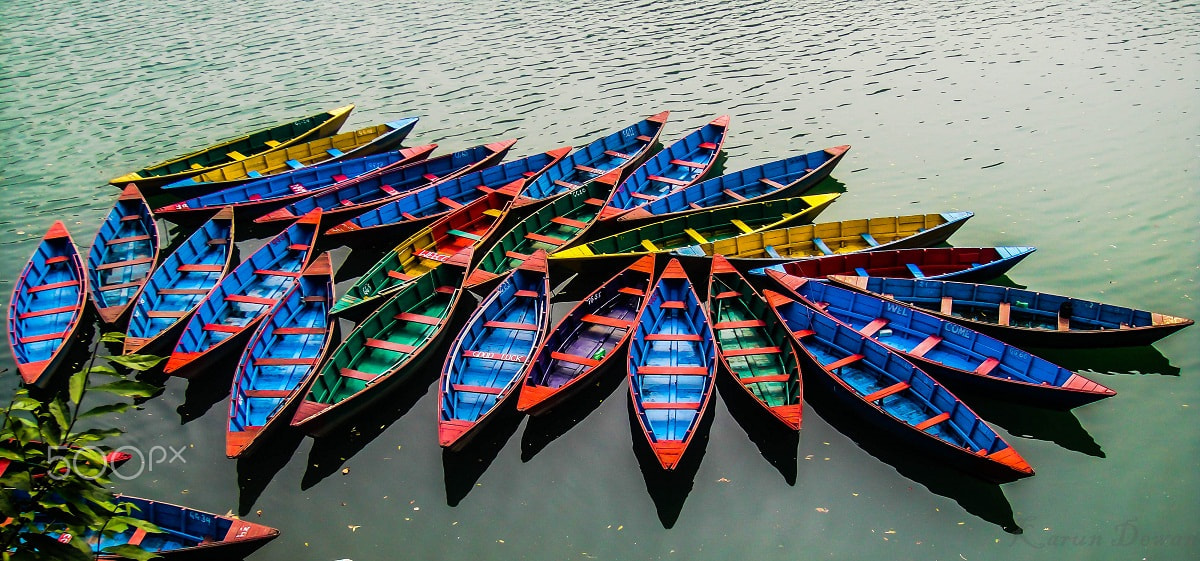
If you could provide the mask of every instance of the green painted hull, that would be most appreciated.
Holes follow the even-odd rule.
[[[680,255],[693,255],[693,246],[766,230],[789,224],[798,224],[810,221],[836,198],[838,194],[799,197],[755,203],[707,211],[702,211],[636,228],[555,253],[552,259],[577,259],[601,257],[618,257],[654,253],[676,252]]]
[[[332,357],[323,367],[293,419],[291,424],[310,434],[321,434],[363,408],[372,394],[378,394],[378,388],[386,383],[398,383],[428,358],[428,350],[441,340],[462,292],[461,286],[466,274],[466,265],[446,263],[408,284],[359,325],[333,353]]]
[[[501,277],[514,269],[537,250],[541,249],[549,253],[568,246],[583,236],[595,223],[611,197],[614,186],[611,177],[609,181],[597,180],[556,199],[516,225],[497,240],[485,253],[480,263],[472,273],[467,282],[468,287],[478,286]]]
[[[769,413],[793,430],[799,429],[802,409],[802,388],[798,358],[790,343],[787,330],[768,308],[766,303],[748,282],[725,259],[714,260],[710,277],[707,310],[714,332],[719,357],[738,385],[744,390]]]

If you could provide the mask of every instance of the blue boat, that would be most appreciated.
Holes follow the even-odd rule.
[[[49,374],[61,363],[80,323],[87,300],[88,282],[78,250],[62,221],[54,221],[16,281],[8,309],[8,333],[10,348],[24,384],[44,386],[50,378]]]
[[[254,328],[292,287],[311,258],[311,249],[316,240],[321,213],[318,209],[304,216],[252,254],[225,277],[200,305],[187,324],[164,368],[164,373],[188,378],[199,375],[205,363],[210,364],[221,355],[238,351]]]
[[[325,220],[335,224],[384,204],[407,193],[475,171],[492,166],[502,160],[510,148],[516,143],[515,139],[501,141],[477,146],[451,154],[430,159],[381,172],[358,177],[316,194],[298,200],[255,219],[259,223],[291,221],[316,209],[321,209]]]
[[[961,388],[1023,403],[1063,409],[1069,409],[1115,395],[1115,391],[1030,353],[968,328],[909,307],[827,283],[813,282],[772,271],[771,276],[807,305],[818,308],[840,322],[898,352],[952,389]]]
[[[1037,249],[1029,246],[967,247],[922,248],[858,252],[803,259],[750,270],[749,274],[765,276],[768,270],[780,271],[790,275],[805,278],[825,279],[828,275],[855,275],[859,276],[928,279],[989,280],[1003,275],[1023,259]]]
[[[514,208],[547,201],[579,188],[604,175],[615,170],[626,170],[636,166],[647,157],[652,146],[656,144],[669,114],[667,110],[619,131],[594,141],[571,154],[556,164],[527,186],[521,197],[514,201]]]
[[[627,369],[634,412],[653,452],[664,470],[674,470],[692,440],[713,393],[716,364],[714,337],[702,304],[678,260],[672,259],[652,289],[636,325],[628,354]]]
[[[419,117],[409,117],[357,130],[344,132],[307,143],[286,148],[281,152],[271,152],[240,161],[247,167],[229,165],[215,169],[210,172],[187,178],[165,185],[161,189],[179,192],[211,192],[263,177],[285,173],[295,170],[370,156],[397,149],[419,121]],[[233,171],[230,167],[239,167]]]
[[[723,115],[672,144],[648,160],[621,183],[617,187],[605,213],[606,218],[615,217],[633,208],[641,206],[668,194],[688,187],[698,182],[713,168],[725,140],[729,123],[729,115]]]
[[[843,145],[792,157],[726,174],[650,199],[639,199],[644,203],[616,217],[617,225],[624,227],[650,221],[665,219],[696,210],[718,208],[765,200],[801,196],[830,175],[849,149],[850,145]]]
[[[826,315],[774,291],[766,290],[764,294],[770,307],[785,325],[800,353],[807,388],[816,384],[825,388],[847,408],[903,445],[941,458],[967,472],[989,480],[1006,481],[1033,475],[1033,469],[1009,444],[953,394],[923,371],[887,347]]]
[[[235,458],[252,451],[273,428],[290,423],[292,409],[299,403],[329,348],[335,324],[331,324],[328,313],[333,303],[333,270],[329,253],[324,253],[312,261],[292,288],[271,311],[256,330],[239,361],[232,385],[226,443],[227,457]]]
[[[123,345],[124,354],[152,352],[176,338],[189,317],[214,288],[229,269],[233,258],[233,207],[225,207],[190,235],[149,277],[142,292],[131,306],[132,310]]]
[[[372,172],[396,168],[425,160],[437,147],[436,143],[369,156],[298,169],[294,171],[259,179],[155,209],[155,214],[173,217],[204,213],[230,205],[236,207],[240,213],[250,216],[256,213],[263,213],[293,201],[326,191],[339,184]]]
[[[479,304],[455,339],[443,365],[439,385],[438,443],[444,448],[461,449],[478,432],[478,428],[511,396],[516,394],[534,353],[546,334],[549,322],[549,281],[546,251],[538,250],[518,267]]]
[[[1122,346],[1148,345],[1194,323],[1191,319],[1137,309],[1016,288],[924,279],[892,279],[831,276],[829,280],[851,289],[866,292],[889,301],[919,308],[923,311],[1018,346],[1073,348],[1104,348]]]
[[[115,495],[115,502],[130,503],[135,507],[126,516],[152,523],[163,531],[152,533],[130,524],[123,532],[101,536],[93,532],[76,536],[53,531],[47,532],[45,536],[67,545],[76,540],[83,540],[89,550],[97,551],[114,546],[125,545],[135,546],[169,561],[223,559],[242,559],[280,535],[277,529],[237,518],[231,515],[220,515],[171,504],[123,495]],[[35,524],[40,526],[56,524],[52,511],[36,513]],[[95,559],[102,561],[116,561],[127,557],[102,552],[95,555]],[[21,496],[25,491],[14,491]]]
[[[90,294],[101,321],[110,324],[118,324],[142,290],[158,259],[160,233],[156,222],[143,196],[134,184],[130,184],[122,192],[113,208],[106,217],[92,243],[87,260]]]
[[[367,234],[386,231],[392,227],[402,225],[418,227],[442,217],[514,182],[520,181],[522,186],[543,173],[547,168],[565,157],[571,148],[564,147],[470,173],[411,192],[327,230],[325,235],[350,234]]]

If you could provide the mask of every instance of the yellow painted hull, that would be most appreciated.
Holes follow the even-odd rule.
[[[320,118],[319,123],[299,134],[287,139],[265,143],[252,148],[234,149],[245,146],[251,137],[293,124],[281,125],[242,135],[202,149],[146,167],[141,170],[112,179],[109,184],[123,186],[129,183],[135,183],[141,188],[153,188],[215,170],[231,163],[267,153],[284,150],[290,146],[335,134],[345,122],[354,108],[352,103],[306,119]],[[219,161],[210,165],[194,163],[180,171],[166,171],[179,168],[191,160],[210,160],[215,158]]]

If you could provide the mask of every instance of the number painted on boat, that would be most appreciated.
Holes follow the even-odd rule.
[[[948,322],[945,326],[946,331],[957,335],[965,337],[969,337],[971,331],[969,328],[953,323]]]
[[[188,511],[187,515],[189,519],[199,522],[203,524],[210,524],[212,521],[211,516],[199,512],[193,511]]]
[[[469,156],[469,151],[463,150],[465,151],[461,151],[454,154],[453,158],[459,159],[466,158]]]
[[[297,194],[309,192],[303,185],[298,183],[295,183],[288,186],[288,187],[292,192]]]
[[[423,258],[437,261],[444,262],[448,260],[450,256],[426,250],[421,250],[415,253],[417,256]]]
[[[622,131],[622,136],[626,137],[630,137],[636,135],[636,128],[632,126],[627,128]]]
[[[463,352],[463,356],[469,358],[475,358],[514,362],[526,362],[527,357],[525,355],[521,355],[502,353],[496,353],[481,351],[467,350]]]
[[[596,292],[588,296],[589,297],[585,300],[585,304],[589,305],[593,304],[603,296],[600,292]]]
[[[1019,360],[1025,360],[1029,358],[1029,353],[1015,347],[1010,346],[1009,351],[1009,355],[1013,358]]]
[[[251,528],[251,526],[243,525],[238,530],[234,538],[241,538],[246,536]]]
[[[888,302],[890,303],[885,303],[887,311],[901,316],[907,317],[909,312],[908,308],[902,305]]]

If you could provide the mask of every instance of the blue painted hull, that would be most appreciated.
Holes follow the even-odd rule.
[[[156,213],[169,216],[209,212],[230,205],[237,207],[240,215],[252,215],[265,212],[292,201],[326,191],[335,185],[370,173],[406,165],[424,160],[436,148],[435,144],[342,161],[332,162],[259,179],[156,209]]]
[[[1001,437],[955,396],[923,371],[875,340],[865,337],[830,317],[771,291],[765,291],[768,302],[793,335],[793,341],[799,350],[806,386],[817,384],[826,388],[847,408],[854,411],[864,420],[897,440],[988,480],[1004,481],[1032,475],[1034,470]]]
[[[124,354],[153,352],[176,338],[190,316],[216,286],[230,266],[233,252],[233,213],[231,208],[226,208],[196,230],[151,274],[143,290],[133,304],[124,344]]]
[[[544,251],[538,251],[495,288],[470,317],[456,338],[443,366],[439,386],[439,442],[442,447],[460,450],[478,431],[478,427],[511,396],[516,393],[535,351],[547,332],[549,319],[549,279]]]
[[[670,218],[676,215],[697,210],[717,208],[765,200],[799,196],[804,194],[828,176],[842,159],[849,146],[839,146],[753,167],[719,176],[669,193],[645,204],[631,206],[631,211],[617,217],[618,225],[632,227],[645,222]],[[614,201],[621,195],[620,187]]]
[[[238,363],[232,387],[226,440],[228,457],[233,458],[251,452],[269,431],[290,421],[292,408],[299,403],[330,346],[336,324],[331,322],[328,313],[333,303],[333,272],[328,254],[323,254],[313,262],[293,287],[257,328]]]
[[[225,277],[201,304],[184,329],[164,369],[165,373],[189,378],[200,373],[204,363],[209,363],[225,353],[237,352],[255,327],[292,287],[311,257],[311,250],[316,238],[320,212],[315,212],[299,220],[252,254]]]
[[[157,261],[159,254],[159,230],[149,207],[136,187],[131,186],[126,188],[106,217],[94,239],[87,259],[90,291],[91,298],[102,321],[109,324],[116,324],[125,318],[131,304],[141,292]]]
[[[691,443],[712,395],[715,379],[716,358],[713,334],[702,305],[678,260],[672,259],[652,290],[640,315],[631,341],[627,364],[630,392],[634,412],[653,452],[664,470],[674,470]]]
[[[435,220],[515,181],[531,181],[545,171],[547,167],[561,159],[565,151],[558,150],[550,152],[537,154],[511,162],[491,167],[413,191],[329,229],[325,234],[364,234],[371,235],[375,232],[382,232],[398,226],[419,227]]]
[[[81,321],[87,300],[88,282],[78,250],[61,221],[55,221],[24,268],[15,285],[8,309],[8,333],[11,350],[24,384],[44,386],[64,358]]]
[[[656,143],[668,116],[666,111],[597,140],[581,148],[553,166],[526,187],[521,197],[514,202],[515,207],[547,201],[579,188],[602,176],[615,170],[626,170],[642,161],[649,153],[650,148]]]
[[[729,120],[727,116],[723,116],[680,139],[651,158],[617,186],[609,206],[618,211],[626,211],[680,190],[685,189],[701,180],[713,167],[725,140]],[[617,214],[610,211],[609,215]]]
[[[961,388],[1023,403],[1056,408],[1069,409],[1115,395],[1114,391],[1055,364],[981,333],[906,306],[890,302],[828,283],[804,282],[793,288],[795,294],[809,301],[823,303],[825,312],[844,324],[898,352],[952,388]]]

